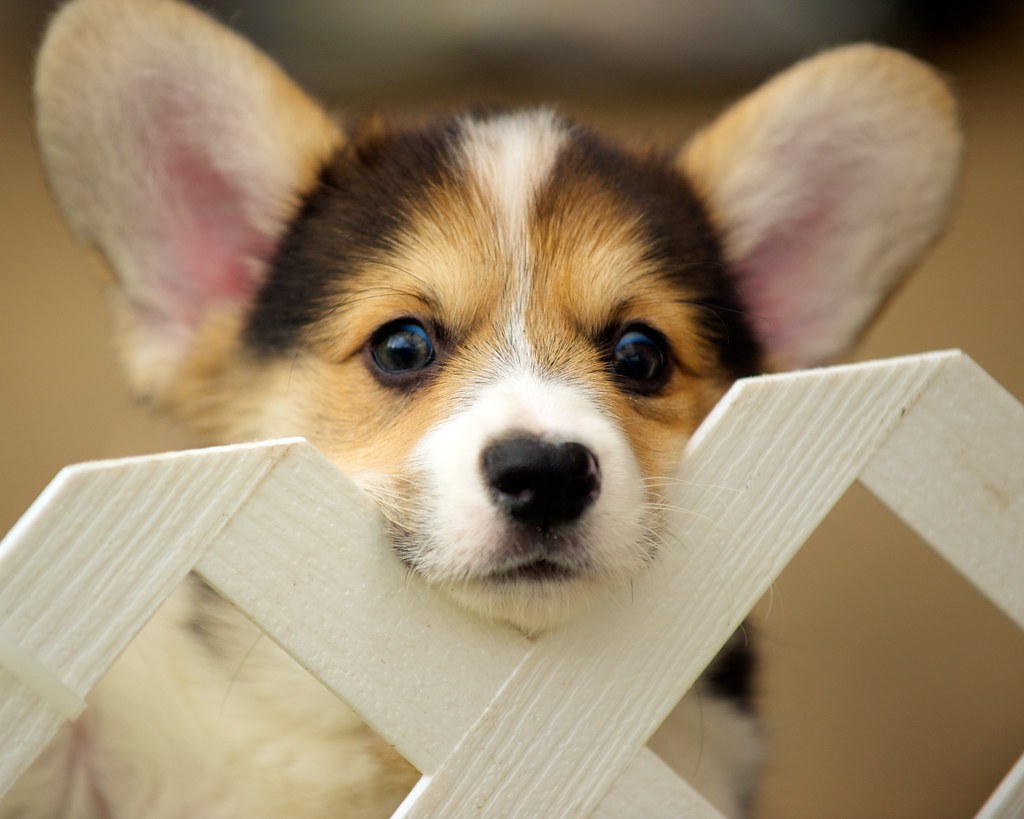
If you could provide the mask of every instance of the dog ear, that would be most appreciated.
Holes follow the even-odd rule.
[[[954,99],[934,71],[903,53],[867,44],[833,50],[798,64],[731,108],[690,142],[681,155],[682,165],[718,228],[743,303],[770,366],[784,368],[810,366],[834,359],[852,345],[887,295],[943,228],[959,173],[961,142]]]
[[[38,132],[44,161],[53,188],[77,235],[100,249],[116,278],[116,314],[130,375],[138,390],[159,396],[180,369],[198,331],[215,315],[244,308],[253,296],[282,232],[322,167],[343,141],[340,132],[325,114],[254,47],[193,8],[165,0],[77,0],[58,13],[44,41],[37,68],[36,93]]]

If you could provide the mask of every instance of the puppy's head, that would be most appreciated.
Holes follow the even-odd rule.
[[[56,18],[41,54],[37,85],[40,142],[55,191],[77,232],[100,249],[116,282],[112,295],[123,357],[135,389],[213,442],[299,434],[310,439],[378,499],[393,530],[396,553],[412,570],[476,610],[530,630],[546,627],[642,570],[659,548],[661,493],[689,436],[732,379],[767,368],[813,365],[843,353],[943,224],[958,165],[959,139],[951,96],[931,71],[904,55],[867,45],[841,49],[801,63],[731,109],[678,153],[625,151],[548,111],[459,115],[403,130],[371,124],[345,132],[250,46],[188,7],[164,1],[78,0]]]

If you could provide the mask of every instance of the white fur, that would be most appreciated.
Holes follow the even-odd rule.
[[[529,218],[537,193],[547,179],[568,136],[567,129],[549,109],[514,113],[482,121],[470,118],[463,120],[462,159],[469,176],[475,182],[486,206],[493,212],[495,237],[502,254],[510,260],[511,281],[517,292],[505,329],[506,345],[521,366],[531,360],[525,324],[532,278],[529,234]]]
[[[494,209],[497,227],[501,232],[503,248],[524,248],[529,216],[536,194],[550,174],[558,155],[568,136],[566,128],[551,109],[529,110],[481,120],[466,117],[462,124],[462,154],[465,168]]]
[[[583,444],[594,454],[601,469],[601,491],[593,506],[585,512],[576,532],[585,546],[597,573],[618,576],[634,575],[644,564],[648,554],[643,548],[646,507],[641,476],[632,451],[618,427],[599,410],[582,385],[568,385],[524,373],[509,374],[481,390],[464,408],[426,434],[413,455],[412,471],[424,485],[416,528],[424,535],[424,561],[421,568],[430,579],[458,580],[479,578],[489,569],[508,523],[490,498],[480,468],[481,453],[490,444],[513,433],[526,433],[554,443],[573,442]]]

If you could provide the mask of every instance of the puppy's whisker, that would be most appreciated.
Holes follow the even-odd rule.
[[[667,502],[651,504],[652,508],[658,509],[658,510],[686,516],[705,521],[709,523],[717,530],[719,526],[718,522],[714,519],[690,509],[684,507],[680,507]]]
[[[700,483],[674,477],[666,476],[651,476],[643,479],[644,485],[651,488],[681,486],[714,491],[722,491],[741,495],[743,490],[734,487],[718,484],[712,484]]]

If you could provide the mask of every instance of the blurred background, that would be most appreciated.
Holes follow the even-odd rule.
[[[203,5],[268,50],[306,87],[339,110],[404,115],[471,101],[509,103],[551,102],[610,132],[674,144],[772,71],[825,46],[863,38],[899,45],[933,62],[949,75],[962,101],[968,151],[958,210],[949,232],[863,344],[857,357],[876,357],[962,347],[1019,399],[1024,392],[1024,5],[1007,2],[788,0],[519,0],[422,0],[348,0],[344,2],[219,0]],[[864,817],[950,818],[971,816],[1024,748],[1024,637],[870,496],[855,486],[783,575],[752,618],[762,646],[761,701],[770,753],[756,815],[765,819]],[[48,196],[33,142],[30,87],[33,52],[54,3],[4,0],[0,6],[0,368],[2,375],[0,531],[6,531],[62,465],[73,461],[161,450],[188,443],[133,404],[113,364],[102,289],[88,254],[74,244]]]

